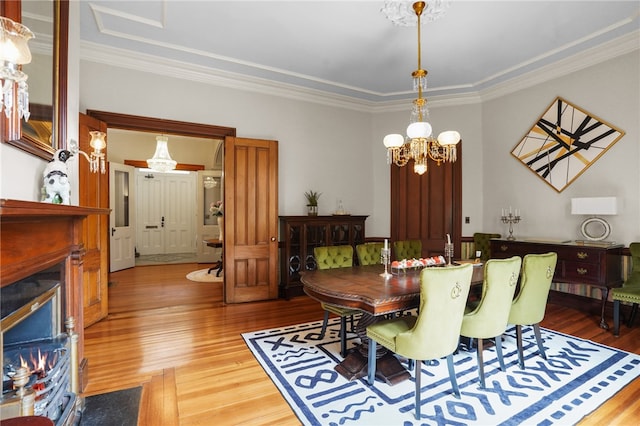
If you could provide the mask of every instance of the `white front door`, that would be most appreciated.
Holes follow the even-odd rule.
[[[110,272],[135,267],[135,237],[136,233],[135,208],[135,186],[133,177],[135,168],[131,166],[110,162],[109,167],[109,185],[110,191],[109,195],[110,215]]]
[[[162,173],[136,170],[137,218],[137,230],[136,243],[138,252],[143,255],[174,253],[195,253],[196,242],[195,215],[196,209],[195,194],[196,172],[174,173]]]

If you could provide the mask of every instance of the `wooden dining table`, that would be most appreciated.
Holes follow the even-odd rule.
[[[301,280],[306,294],[319,301],[347,308],[361,310],[362,314],[355,326],[355,331],[362,342],[354,349],[350,350],[344,360],[334,369],[350,381],[367,376],[368,339],[366,335],[366,327],[382,319],[387,315],[419,307],[420,297],[420,271],[416,270],[383,276],[384,268],[381,264],[322,270],[318,270],[301,272]],[[377,377],[392,385],[408,379],[410,375],[393,354],[389,353],[382,345],[378,345],[376,372]],[[483,268],[481,264],[473,268],[472,285],[483,283]]]

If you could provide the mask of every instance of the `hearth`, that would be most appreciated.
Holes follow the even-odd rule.
[[[87,216],[108,214],[109,210],[17,200],[0,199],[0,297],[2,301],[1,352],[3,379],[3,391],[0,403],[0,419],[30,415],[38,411],[56,419],[57,425],[72,422],[73,414],[81,409],[82,401],[80,395],[86,384],[88,361],[84,358],[83,301],[83,266],[85,254],[84,242],[85,236],[84,224]],[[29,368],[21,367],[15,356],[31,357],[34,350],[36,355],[38,350],[57,360],[34,380]]]
[[[0,289],[0,299],[2,348],[0,353],[2,361],[2,397],[0,404],[3,418],[30,415],[46,416],[59,425],[69,425],[74,424],[77,398],[72,389],[72,380],[77,375],[77,349],[76,345],[77,337],[73,331],[74,323],[72,319],[67,321],[68,330],[65,334],[62,329],[62,318],[63,312],[61,292],[61,281],[63,274],[63,264],[58,264]]]

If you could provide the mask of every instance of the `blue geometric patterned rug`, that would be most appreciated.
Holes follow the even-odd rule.
[[[243,334],[246,343],[304,425],[379,425],[383,426],[442,425],[570,425],[575,424],[640,375],[640,356],[545,329],[541,329],[548,360],[539,357],[532,331],[524,327],[525,370],[519,370],[514,329],[510,329],[503,338],[503,352],[507,369],[505,373],[499,370],[494,348],[486,349],[484,354],[486,390],[478,388],[476,352],[459,351],[454,357],[456,374],[462,397],[458,399],[453,396],[445,359],[427,366],[422,363],[422,419],[418,422],[414,417],[414,392],[413,371],[411,380],[390,386],[378,381],[371,388],[364,379],[348,381],[333,369],[342,359],[339,355],[338,318],[333,318],[323,341],[319,336],[322,321]],[[350,335],[349,347],[359,342],[358,336]]]

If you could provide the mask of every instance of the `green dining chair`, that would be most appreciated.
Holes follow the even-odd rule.
[[[546,354],[542,342],[539,324],[544,317],[550,288],[552,282],[557,261],[557,254],[553,252],[543,254],[529,254],[524,257],[522,264],[522,270],[520,282],[520,289],[511,306],[508,323],[516,326],[516,337],[520,368],[524,370],[524,363],[522,339],[522,325],[531,325],[533,329],[540,355],[546,360]]]
[[[395,260],[397,260],[420,258],[422,257],[422,240],[402,240],[400,241],[395,241],[393,245]]]
[[[364,266],[369,265],[381,264],[381,252],[383,248],[383,243],[373,242],[369,243],[360,244],[356,246],[356,251],[359,264]]]
[[[481,252],[480,260],[484,262],[491,258],[490,243],[491,238],[500,238],[502,235],[495,233],[473,233],[474,245],[474,250]],[[473,254],[475,258],[475,253],[473,253]]]
[[[341,246],[326,246],[314,248],[314,255],[318,269],[322,270],[346,267],[352,267],[353,263],[353,247],[349,245],[343,245]],[[346,357],[346,336],[347,330],[346,326],[347,318],[351,319],[351,327],[353,330],[353,315],[357,314],[359,311],[321,302],[321,305],[325,312],[321,333],[321,338],[324,338],[329,318],[329,314],[332,313],[340,317],[340,329],[339,333],[341,345],[341,356]]]
[[[516,256],[506,259],[490,259],[485,263],[481,299],[467,307],[463,317],[460,335],[477,341],[477,353],[478,371],[481,388],[485,388],[483,353],[483,339],[494,339],[497,357],[502,371],[506,371],[502,353],[502,342],[501,335],[505,332],[522,262],[521,258]]]
[[[619,336],[620,312],[620,303],[624,302],[632,304],[632,311],[626,326],[631,327],[637,313],[638,307],[640,303],[640,242],[632,242],[629,246],[629,250],[631,254],[632,269],[631,273],[620,288],[614,288],[612,291],[612,298],[614,306],[614,310],[613,314],[614,320],[614,336]]]
[[[446,356],[451,384],[456,397],[461,398],[455,374],[452,354],[457,350],[461,325],[474,268],[470,263],[465,265],[439,268],[426,268],[421,271],[420,280],[420,307],[418,316],[408,315],[378,322],[367,327],[366,334],[369,339],[368,354],[368,382],[370,386],[374,385],[377,343],[397,354],[411,360],[410,364],[415,364],[415,416],[419,421],[421,406],[421,375],[422,361],[439,359]]]

